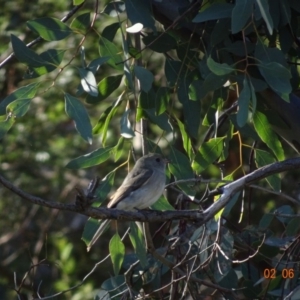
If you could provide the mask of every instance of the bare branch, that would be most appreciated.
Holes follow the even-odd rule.
[[[89,207],[85,209],[74,204],[65,204],[57,202],[44,200],[44,199],[34,196],[18,188],[0,175],[0,183],[15,194],[28,201],[34,204],[55,209],[75,212],[97,219],[111,219],[127,221],[154,222],[159,222],[182,219],[182,220],[197,221],[197,225],[199,226],[205,223],[210,219],[214,217],[215,214],[225,207],[235,193],[240,190],[256,181],[263,179],[273,174],[300,168],[300,158],[293,158],[280,162],[278,162],[268,165],[256,170],[249,174],[223,186],[209,193],[209,196],[222,194],[219,200],[213,204],[202,213],[198,210],[170,211],[161,212],[163,211],[145,210],[132,212],[113,209]]]

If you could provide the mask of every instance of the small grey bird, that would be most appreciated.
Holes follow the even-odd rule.
[[[121,185],[111,197],[111,201],[107,205],[108,208],[113,208],[132,211],[136,209],[144,209],[155,203],[162,194],[164,190],[166,177],[165,171],[168,160],[163,158],[160,154],[148,154],[137,160],[135,166],[128,174]],[[104,231],[109,224],[111,220],[104,220],[100,225],[100,226],[87,247],[88,252],[92,246]]]

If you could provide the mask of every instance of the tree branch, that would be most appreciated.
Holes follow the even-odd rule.
[[[66,23],[81,7],[86,3],[84,2],[79,5],[74,7],[68,14],[61,19],[61,22]],[[42,41],[44,41],[44,39],[39,36],[39,37],[28,43],[26,46],[30,48],[35,45],[41,42]],[[15,56],[14,53],[11,53],[10,55],[3,60],[0,64],[0,69],[3,67]]]
[[[65,204],[57,202],[44,200],[44,199],[34,196],[16,187],[10,182],[0,175],[0,183],[15,194],[28,201],[34,204],[55,209],[75,212],[97,219],[113,219],[121,221],[158,222],[176,220],[180,219],[183,220],[196,221],[199,226],[205,223],[210,219],[214,217],[215,214],[225,207],[235,193],[240,190],[256,181],[263,179],[273,174],[300,168],[300,158],[293,158],[280,162],[278,162],[268,165],[256,170],[249,174],[223,186],[209,193],[209,196],[220,194],[222,194],[218,201],[213,204],[203,212],[199,210],[169,211],[141,210],[135,212],[104,208],[89,207],[85,209],[78,205],[72,204]]]

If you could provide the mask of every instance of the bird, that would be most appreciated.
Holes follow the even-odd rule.
[[[155,153],[150,153],[139,158],[136,162],[134,167],[127,175],[121,185],[111,197],[111,199],[106,208],[113,208],[121,210],[133,211],[136,209],[144,209],[150,206],[156,202],[162,194],[164,190],[166,178],[165,172],[168,161],[162,155]],[[87,247],[88,252],[108,226],[111,220],[103,220]]]

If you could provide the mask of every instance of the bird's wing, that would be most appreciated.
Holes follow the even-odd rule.
[[[118,189],[112,196],[110,201],[107,206],[109,208],[115,208],[119,202],[130,195],[130,193],[136,190],[147,182],[152,175],[153,171],[149,169],[140,169],[140,170],[136,172],[132,171],[132,172],[128,174],[121,186]]]

